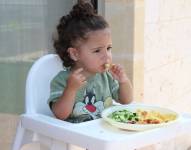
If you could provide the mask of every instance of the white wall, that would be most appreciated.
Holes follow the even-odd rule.
[[[145,0],[145,33],[144,66],[144,101],[169,107],[182,112],[191,112],[191,46],[191,1],[189,0]]]
[[[144,42],[145,46],[144,51],[144,97],[143,101],[146,103],[154,104],[170,108],[176,111],[181,112],[191,113],[191,0],[145,0],[145,27]],[[160,143],[144,149],[149,150],[161,150],[165,149],[172,150],[176,149],[179,150],[183,150],[190,149],[191,141],[191,135],[184,135],[173,140],[167,141],[164,143]]]

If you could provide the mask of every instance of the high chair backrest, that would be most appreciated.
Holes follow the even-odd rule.
[[[52,115],[52,113],[47,102],[50,92],[50,83],[53,78],[59,71],[63,70],[63,67],[62,62],[58,55],[54,54],[48,54],[44,56],[43,56],[36,61],[31,68],[28,74],[26,83],[25,104],[26,113],[39,113],[48,115]]]

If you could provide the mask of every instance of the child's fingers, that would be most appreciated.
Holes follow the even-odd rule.
[[[83,68],[79,68],[77,69],[72,73],[77,74],[78,74],[82,72],[83,70]]]
[[[72,73],[76,76],[77,76],[78,79],[84,81],[86,80],[85,76],[81,73],[83,70],[83,68],[80,68],[76,70]]]
[[[111,69],[112,72],[116,73],[120,73],[122,69],[122,66],[118,64],[117,65],[113,65]]]
[[[80,74],[78,76],[78,81],[79,81],[81,86],[83,86],[87,83],[86,78],[84,75]]]
[[[80,75],[80,79],[82,82],[86,81],[86,77],[82,75]]]
[[[74,81],[82,82],[86,81],[86,77],[82,74],[83,68],[79,68],[75,70],[74,70],[72,74],[70,75],[70,79]]]
[[[83,70],[83,68],[81,68],[77,69],[74,73],[75,75],[82,84],[84,84],[86,81],[86,77],[81,73]]]

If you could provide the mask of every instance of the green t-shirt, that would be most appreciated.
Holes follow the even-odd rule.
[[[118,81],[113,79],[112,75],[108,72],[103,72],[105,73],[98,73],[92,77],[91,77],[87,80],[87,84],[80,88],[76,94],[74,107],[72,112],[69,117],[66,121],[77,123],[95,119],[100,118],[101,112],[106,108],[112,105],[112,99],[117,100],[118,98],[118,94],[119,86]],[[58,100],[58,99],[62,94],[66,86],[68,77],[70,73],[70,69],[67,69],[60,72],[55,76],[51,82],[51,87],[50,96],[48,102],[50,105],[54,102]]]

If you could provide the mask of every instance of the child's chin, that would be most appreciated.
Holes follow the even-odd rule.
[[[103,73],[105,71],[101,70],[98,70],[93,73]]]
[[[95,70],[97,71],[93,71],[90,73],[94,74],[99,73],[103,73],[105,71]]]
[[[103,73],[108,71],[105,69],[101,70],[100,73]]]
[[[107,71],[106,69],[99,69],[99,71],[98,69],[96,73],[103,73]]]

